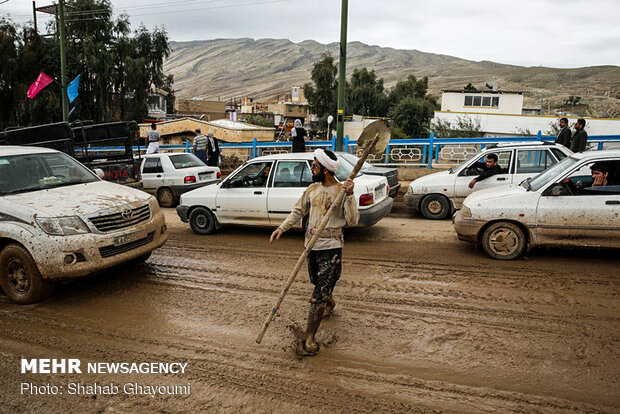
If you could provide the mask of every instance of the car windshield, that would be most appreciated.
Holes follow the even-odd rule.
[[[97,177],[88,169],[64,153],[43,153],[39,154],[30,154],[6,156],[0,156],[0,195],[6,195],[24,192],[43,190],[55,187],[65,186],[98,181]]]
[[[201,160],[193,154],[178,154],[176,155],[170,155],[169,157],[175,169],[183,169],[187,168],[196,167],[206,166],[206,164]]]
[[[344,153],[338,153],[337,155],[346,161],[354,167],[357,163],[359,159],[358,157],[352,154],[346,153],[342,152]],[[363,164],[363,168],[373,167],[372,166],[372,165],[366,161]]]
[[[338,180],[342,182],[346,180],[354,169],[354,165],[352,165],[348,162],[340,162],[339,164],[339,168],[336,170],[335,175]],[[360,175],[359,172],[358,175]]]
[[[529,190],[536,191],[545,185],[549,182],[556,179],[560,175],[567,170],[573,167],[578,161],[574,158],[568,157],[559,162],[548,169],[542,172],[529,181]]]

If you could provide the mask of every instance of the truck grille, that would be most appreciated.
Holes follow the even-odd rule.
[[[137,248],[147,244],[151,242],[154,237],[154,232],[150,232],[146,237],[121,245],[117,246],[111,245],[99,248],[100,253],[102,258],[106,258],[130,251]]]
[[[144,206],[136,208],[124,210],[123,211],[107,215],[92,217],[89,218],[90,222],[101,232],[106,232],[123,229],[140,223],[146,221],[150,218],[150,211],[149,204],[145,204]]]

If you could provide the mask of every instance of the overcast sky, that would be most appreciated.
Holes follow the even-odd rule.
[[[360,41],[367,44],[404,49],[416,49],[427,52],[449,55],[477,61],[484,60],[527,66],[576,67],[599,65],[620,65],[620,0],[614,0],[377,0],[349,0],[348,41]],[[287,38],[295,42],[312,39],[322,43],[339,42],[341,0],[137,0],[112,0],[115,11],[128,13],[135,29],[142,21],[148,28],[165,25],[171,40],[178,41],[247,37],[254,38]],[[0,5],[0,15],[12,14],[19,23],[32,19],[32,2],[25,0],[9,0]],[[37,6],[50,4],[52,0],[37,0]]]

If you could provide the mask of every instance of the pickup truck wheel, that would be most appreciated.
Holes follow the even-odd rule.
[[[158,197],[157,195],[158,202],[161,207],[168,208],[173,207],[175,203],[175,198],[173,192],[168,188],[161,188],[158,192]]]
[[[526,239],[522,230],[515,224],[507,222],[499,222],[491,225],[485,230],[482,239],[482,246],[485,252],[492,258],[502,260],[511,260],[517,258],[523,254],[526,248]]]
[[[4,248],[0,254],[0,284],[5,293],[11,301],[21,304],[31,304],[37,302],[52,293],[53,288],[53,284],[43,279],[34,260],[28,251],[18,244],[10,244]]]
[[[436,220],[440,220],[445,219],[449,215],[451,211],[450,204],[449,200],[445,197],[441,195],[432,194],[424,198],[421,203],[421,211],[423,215],[426,219]]]
[[[197,207],[190,212],[189,219],[189,223],[192,230],[197,234],[203,235],[207,235],[213,233],[216,227],[216,220],[213,214],[209,209],[202,207]]]

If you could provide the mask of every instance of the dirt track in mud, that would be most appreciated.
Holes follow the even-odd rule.
[[[620,406],[620,275],[616,253],[535,250],[524,260],[509,262],[492,261],[469,245],[457,241],[450,222],[428,222],[419,218],[389,217],[373,228],[348,231],[344,253],[343,275],[335,291],[337,306],[334,316],[322,324],[318,338],[323,348],[318,356],[301,360],[293,354],[292,342],[304,329],[311,287],[303,268],[260,346],[253,341],[302,250],[302,233],[289,231],[274,247],[268,244],[269,229],[227,228],[212,236],[197,237],[168,210],[170,240],[142,266],[118,270],[63,286],[50,298],[35,306],[19,307],[0,299],[0,411],[7,412],[370,412],[619,412]],[[189,364],[184,375],[111,374],[21,375],[19,371],[19,358],[78,358],[83,362],[181,362]],[[20,396],[20,382],[39,384],[96,383],[191,384],[191,395],[152,396],[118,395],[109,396]]]

